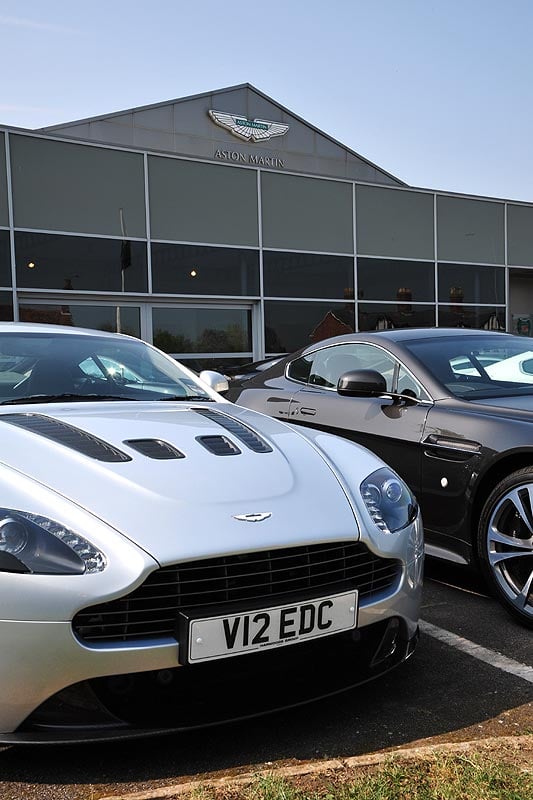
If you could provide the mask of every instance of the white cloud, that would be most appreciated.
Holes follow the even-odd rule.
[[[60,33],[70,33],[68,34],[78,33],[74,29],[58,24],[43,22],[36,20],[7,16],[0,16],[0,26],[16,27],[37,30]]]

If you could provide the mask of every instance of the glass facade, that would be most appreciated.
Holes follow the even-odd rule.
[[[56,304],[35,304],[23,302],[19,306],[20,320],[26,322],[38,322],[88,328],[105,331],[122,333],[140,338],[140,308],[127,306],[111,306]]]
[[[396,300],[420,302],[434,302],[435,296],[435,275],[433,262],[395,261],[390,259],[364,258],[358,258],[357,262],[358,278],[358,300]]]
[[[63,140],[17,132],[0,132],[0,317],[117,330],[147,339],[197,369],[230,366],[294,350],[325,338],[352,331],[421,326],[475,327],[496,330],[511,329],[515,315],[510,306],[509,282],[525,284],[527,268],[533,268],[533,205],[366,184],[346,179],[293,174],[248,165],[237,166]],[[529,314],[530,302],[516,307],[520,320]],[[522,327],[525,336],[533,334],[533,323]]]
[[[15,232],[15,243],[17,284],[20,288],[36,288],[66,290],[88,290],[114,292],[147,292],[147,258],[146,243],[137,241],[21,232]]]
[[[341,299],[354,299],[354,259],[347,257],[304,253],[263,251],[264,293],[266,297],[306,297]]]
[[[0,230],[0,286],[11,286],[12,282],[11,271],[11,263],[10,238],[9,231],[5,230]]]
[[[259,254],[257,250],[160,243],[154,243],[151,247],[151,260],[154,292],[159,293],[201,295],[259,296]]]

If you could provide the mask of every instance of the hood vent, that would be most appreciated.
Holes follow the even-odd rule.
[[[149,458],[161,460],[180,459],[186,458],[183,453],[168,443],[161,440],[151,439],[139,439],[135,440],[125,440],[124,443],[141,454]]]
[[[62,421],[44,415],[29,413],[31,414],[0,414],[0,421],[6,422],[65,446],[82,454],[100,461],[109,462],[127,462],[132,460],[130,456],[95,436]]]
[[[197,441],[205,447],[210,452],[218,456],[224,456],[237,455],[241,454],[241,450],[230,440],[224,436],[218,436],[203,436],[197,437]]]
[[[194,411],[216,423],[230,432],[249,449],[257,453],[265,453],[272,452],[272,447],[254,431],[242,422],[220,412],[209,409],[199,408]]]

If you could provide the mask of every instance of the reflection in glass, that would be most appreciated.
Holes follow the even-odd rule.
[[[384,330],[396,328],[429,327],[435,326],[435,305],[419,305],[402,302],[400,303],[388,303],[376,304],[358,303],[358,331]]]
[[[13,321],[13,296],[11,292],[0,292],[0,320],[5,321]]]
[[[391,301],[396,299],[405,300],[433,302],[435,298],[435,285],[434,264],[430,262],[404,261],[380,259],[357,258],[358,287],[358,299]]]
[[[458,264],[438,264],[439,301],[444,302],[460,302],[482,304],[503,304],[505,300],[505,277],[504,268],[500,267],[466,265]]]
[[[140,307],[120,306],[101,306],[60,304],[32,304],[23,302],[19,304],[19,314],[21,322],[30,322],[65,325],[112,332],[119,332],[133,336],[140,338]]]
[[[130,291],[147,292],[147,260],[146,243],[126,240],[111,239],[16,232],[15,245],[18,286],[26,288],[51,288],[65,290]]]
[[[10,240],[9,231],[0,230],[0,285],[8,287],[12,285],[10,248]]]
[[[263,255],[264,291],[265,296],[278,297],[305,297],[347,299],[353,299],[354,267],[353,257],[317,255],[307,253],[277,252],[265,251]]]
[[[294,351],[312,342],[317,342],[332,336],[353,332],[354,328],[354,306],[353,302],[333,304],[328,303],[269,301],[265,303],[265,329],[266,351],[273,354]]]
[[[251,312],[247,309],[185,308],[153,308],[153,344],[166,352],[174,354],[195,353],[252,353]]]
[[[224,248],[190,245],[154,243],[152,247],[153,292],[180,294],[250,296],[259,295],[259,258],[258,251],[250,249]]]
[[[439,306],[439,327],[477,328],[488,330],[505,331],[505,322],[506,316],[504,308],[465,306],[455,305],[457,306]]]

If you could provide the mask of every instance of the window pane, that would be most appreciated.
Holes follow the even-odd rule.
[[[299,358],[291,362],[287,371],[287,376],[293,380],[300,382],[307,383],[309,378],[313,360],[313,354]]]
[[[459,302],[486,304],[503,304],[505,300],[505,277],[504,268],[481,266],[470,266],[451,264],[438,264],[439,300],[443,302]]]
[[[379,330],[395,328],[426,327],[435,327],[435,306],[431,305],[389,304],[374,304],[358,303],[358,310],[359,331]]]
[[[462,306],[439,306],[439,327],[458,327],[505,331],[505,308],[477,308],[473,306]]]
[[[151,238],[204,243],[236,244],[253,247],[258,245],[257,184],[256,170],[198,163],[169,158],[149,157],[149,173],[151,228]]]
[[[508,263],[514,265],[533,266],[533,208],[526,206],[519,206],[508,204],[508,211],[507,227],[508,237]]]
[[[0,320],[7,321],[13,321],[13,296],[11,292],[0,292]]]
[[[187,308],[153,308],[153,343],[165,352],[174,354],[199,353],[252,353],[251,312],[247,309]]]
[[[259,256],[257,250],[222,248],[155,243],[152,246],[152,271],[154,292],[182,294],[225,295],[259,295]]]
[[[10,240],[9,231],[0,230],[0,286],[12,286],[11,268],[10,245]]]
[[[98,330],[122,333],[140,338],[140,309],[136,307],[122,306],[94,306],[86,305],[34,304],[23,302],[19,304],[19,315],[21,321],[65,325]]]
[[[320,341],[331,336],[354,332],[354,308],[353,303],[333,305],[326,303],[306,303],[275,301],[265,302],[265,329],[266,349],[267,353],[291,352],[311,343]]]
[[[124,242],[116,240],[16,232],[15,244],[18,286],[28,288],[48,288],[80,290],[118,291],[147,291],[147,267],[146,244],[142,242]]]
[[[353,299],[354,263],[352,258],[339,256],[325,256],[302,253],[265,252],[263,256],[264,274],[264,292],[266,296],[291,297],[309,297],[343,299]]]
[[[357,185],[356,191],[357,249],[359,253],[395,257],[427,258],[432,259],[434,255],[433,231],[434,227],[433,195],[407,191]]]
[[[9,225],[7,194],[7,182],[5,156],[5,134],[0,131],[0,225],[5,226]]]
[[[251,351],[246,354],[239,354],[239,356],[234,358],[224,358],[219,356],[215,356],[210,358],[198,358],[180,357],[179,362],[199,374],[202,370],[213,370],[225,375],[226,371],[242,365],[246,361],[251,359],[252,355]]]
[[[504,263],[504,205],[499,203],[444,196],[438,196],[437,201],[437,226],[438,258],[442,260],[467,262]]]
[[[340,182],[262,172],[262,182],[263,246],[283,249],[347,253],[353,253],[352,185]]]
[[[434,301],[434,264],[430,262],[396,261],[381,259],[373,259],[357,258],[358,287],[358,299],[376,300]]]
[[[121,236],[145,237],[146,233],[144,193],[144,171],[143,158],[140,154],[24,136],[10,135],[12,170],[14,214],[15,225],[19,227]]]

